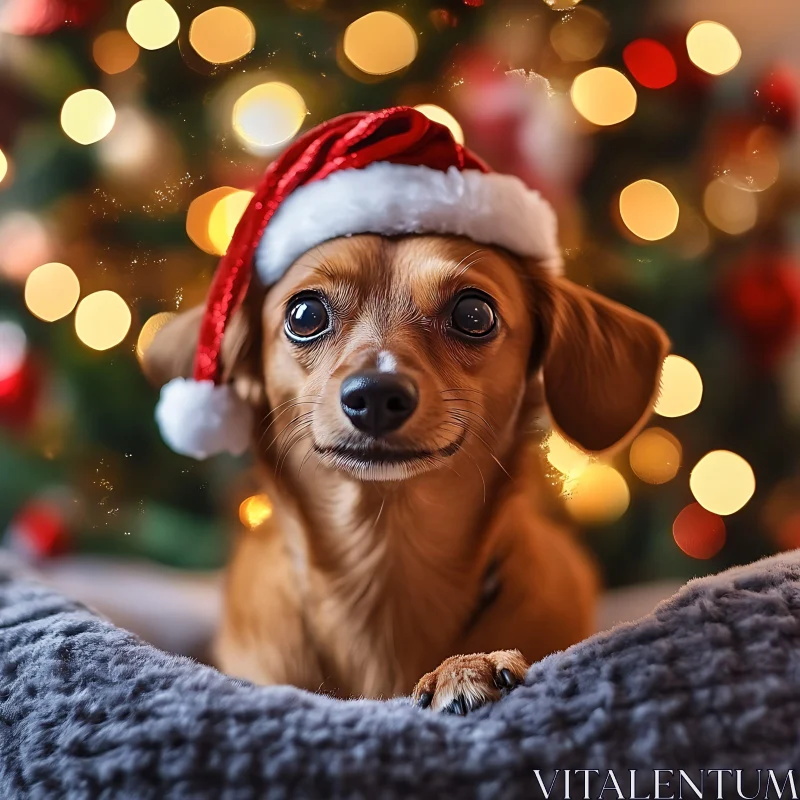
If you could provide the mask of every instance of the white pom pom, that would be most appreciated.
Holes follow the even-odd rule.
[[[244,401],[227,385],[218,386],[211,381],[196,381],[177,377],[163,386],[156,409],[155,416],[164,441],[176,452],[200,460],[224,452],[240,456],[248,448],[252,431],[253,418],[251,407]]]

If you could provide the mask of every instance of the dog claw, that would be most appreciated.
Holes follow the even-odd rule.
[[[460,696],[454,698],[451,703],[442,709],[446,713],[464,716],[468,713],[468,708],[467,703],[464,697]]]
[[[498,678],[497,682],[500,687],[510,690],[517,687],[520,683],[519,678],[512,673],[509,669],[505,668],[499,671],[497,677]]]
[[[429,707],[433,699],[433,694],[429,692],[423,692],[419,697],[417,701],[417,707],[424,709]]]

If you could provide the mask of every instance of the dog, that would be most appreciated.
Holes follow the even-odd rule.
[[[366,234],[333,239],[306,252],[269,289],[255,280],[224,338],[222,354],[224,377],[257,410],[251,445],[275,512],[263,531],[240,536],[227,574],[224,619],[216,643],[217,663],[224,672],[264,684],[288,684],[341,697],[383,698],[411,693],[420,707],[462,714],[501,697],[521,682],[530,663],[591,634],[598,580],[592,561],[554,514],[537,443],[537,420],[546,409],[557,431],[585,450],[598,454],[625,443],[643,427],[657,395],[668,339],[655,322],[506,251],[452,235],[379,236]],[[145,356],[145,372],[158,384],[191,373],[202,308],[184,312],[159,332]]]

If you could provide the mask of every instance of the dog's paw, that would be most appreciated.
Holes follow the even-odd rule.
[[[413,692],[413,699],[419,707],[463,716],[469,712],[489,703],[495,702],[522,682],[529,666],[517,649],[478,654],[454,656],[445,660],[437,669],[423,676],[417,684]]]

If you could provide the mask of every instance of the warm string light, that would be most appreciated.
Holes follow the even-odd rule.
[[[423,113],[428,118],[443,125],[449,129],[457,143],[464,144],[464,136],[462,127],[451,113],[437,105],[431,104],[421,104],[414,107],[419,111]]]
[[[43,321],[52,322],[67,316],[74,308],[80,296],[80,284],[78,278],[70,267],[62,263],[46,263],[34,269],[27,277],[24,293],[25,302],[30,312]]]
[[[574,79],[570,93],[572,102],[577,111],[588,121],[599,126],[608,126],[617,124],[627,119],[636,111],[637,97],[634,87],[622,73],[609,67],[596,67],[580,74]]]
[[[273,509],[269,497],[265,494],[257,494],[246,499],[240,504],[239,511],[239,517],[242,524],[251,530],[256,530],[271,518]]]
[[[114,107],[108,97],[100,91],[95,89],[85,89],[77,92],[67,98],[63,105],[61,112],[61,125],[67,136],[82,145],[88,145],[98,142],[110,133],[114,126],[116,119],[116,113]]]
[[[664,417],[676,417],[683,416],[692,412],[698,407],[702,399],[703,387],[702,379],[698,370],[689,360],[677,355],[670,354],[665,359],[662,365],[660,392],[654,408],[655,412]]]
[[[548,462],[560,473],[568,479],[577,477],[584,471],[591,461],[589,454],[583,451],[568,441],[556,431],[552,431],[543,443]]]
[[[740,188],[720,177],[708,184],[704,193],[703,208],[707,218],[718,229],[731,235],[740,235],[753,228],[757,222],[758,214],[758,202],[754,193]]]
[[[166,0],[139,0],[129,10],[126,22],[126,28],[134,42],[144,49],[149,50],[156,50],[167,46],[177,39],[180,29],[180,21],[176,12]]]
[[[8,161],[6,156],[1,149],[0,152],[0,184],[5,179],[8,173],[9,167]]]
[[[99,68],[108,74],[118,74],[131,68],[137,61],[139,54],[139,47],[125,30],[109,30],[97,37],[93,44],[93,57]]]
[[[173,312],[160,312],[149,318],[142,327],[137,339],[136,350],[137,359],[142,362],[147,351],[153,342],[158,332],[171,320],[177,315]]]
[[[673,233],[678,225],[679,215],[679,206],[669,189],[661,183],[647,179],[641,179],[625,187],[619,195],[619,208],[621,217],[628,229],[638,237],[647,241],[654,241],[662,239]]]
[[[753,470],[745,459],[735,453],[725,450],[716,450],[705,455],[696,465],[690,474],[690,488],[697,502],[707,510],[717,515],[730,515],[740,510],[753,496],[756,484]]]
[[[294,136],[300,129],[308,112],[305,102],[297,90],[287,84],[280,82],[269,82],[255,86],[241,95],[234,105],[233,112],[233,128],[236,135],[246,148],[256,153],[264,153],[282,145]]]
[[[210,214],[208,224],[208,237],[216,253],[222,255],[226,252],[231,241],[237,225],[254,195],[252,191],[236,190],[233,192],[225,195],[215,204]]]
[[[567,510],[576,521],[585,524],[607,524],[615,521],[621,517],[627,509],[630,501],[630,492],[624,477],[610,465],[596,462],[590,464],[576,477],[566,480],[562,492]]]
[[[737,65],[741,57],[741,48],[735,36],[728,28],[721,24],[713,21],[702,21],[695,24],[688,33],[686,39],[687,51],[690,59],[698,68],[712,75],[721,75],[730,71]]]
[[[662,484],[671,480],[676,476],[681,464],[682,450],[680,443],[677,438],[667,431],[657,426],[644,431],[635,439],[630,448],[629,459],[632,470],[642,481],[652,484]]]
[[[687,555],[696,559],[709,559],[721,550],[725,543],[726,537],[726,529],[724,521],[721,517],[707,510],[697,503],[692,503],[685,507],[678,515],[673,524],[673,538],[678,547]]]
[[[387,11],[375,11],[359,18],[349,25],[344,33],[343,44],[344,55],[360,70],[370,75],[387,75],[398,71],[410,65],[417,56],[418,46],[416,33],[409,23],[400,15]]]
[[[197,53],[208,62],[215,64],[227,64],[242,58],[252,51],[255,45],[256,34],[255,27],[247,15],[238,9],[227,6],[218,6],[203,12],[194,19],[189,29],[189,42]]]
[[[107,290],[101,290],[84,297],[79,304],[75,313],[75,330],[80,341],[90,348],[101,351],[109,349],[123,341],[129,331],[132,319],[130,310],[125,302],[117,293]]]
[[[598,56],[605,45],[610,29],[609,23],[601,13],[595,9],[587,6],[579,6],[570,14],[565,14],[550,30],[550,43],[557,54],[564,62],[577,62],[588,61]]]

